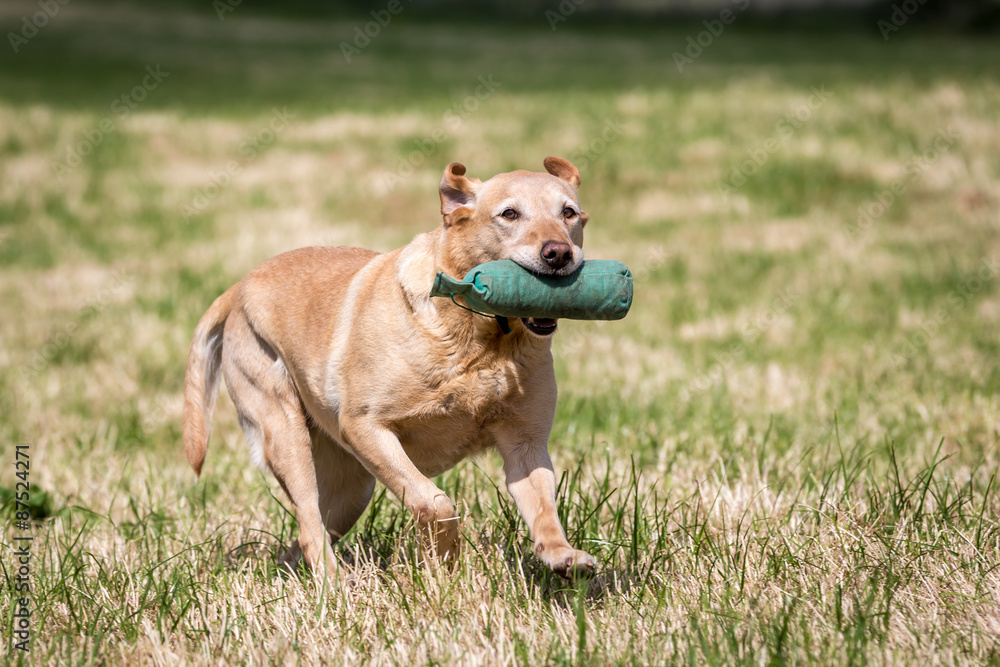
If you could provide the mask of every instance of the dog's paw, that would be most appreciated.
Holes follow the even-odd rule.
[[[536,552],[546,565],[555,573],[567,579],[572,580],[583,578],[588,578],[593,575],[597,565],[596,559],[586,552],[566,547],[560,547],[549,549],[544,548],[540,550],[536,546]]]

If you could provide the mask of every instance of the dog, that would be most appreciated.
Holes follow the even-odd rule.
[[[454,558],[459,552],[458,518],[453,502],[430,480],[469,456],[494,447],[502,457],[507,487],[530,531],[536,556],[554,572],[568,578],[592,575],[597,560],[569,544],[557,514],[554,473],[547,446],[558,396],[550,347],[557,320],[510,318],[506,335],[495,320],[469,311],[448,300],[428,296],[437,271],[460,277],[478,264],[508,258],[536,274],[571,274],[583,262],[583,232],[588,219],[578,200],[579,171],[565,158],[546,157],[545,173],[520,170],[496,175],[484,182],[467,176],[462,163],[448,165],[439,186],[443,224],[399,249],[382,254],[360,248],[310,247],[287,252],[264,262],[214,301],[197,325],[186,367],[183,436],[186,458],[199,477],[205,457],[220,377],[224,377],[255,464],[273,473],[293,505],[300,534],[281,561],[292,565],[302,558],[314,573],[337,571],[330,547],[354,525],[371,499],[377,479],[412,512],[432,561]]]

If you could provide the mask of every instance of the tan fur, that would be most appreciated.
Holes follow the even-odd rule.
[[[580,174],[568,161],[550,157],[544,161],[548,174],[522,171],[500,174],[485,182],[465,177],[465,167],[455,162],[446,169],[440,187],[443,225],[386,254],[351,248],[303,248],[269,259],[215,301],[197,326],[187,367],[184,418],[185,453],[196,472],[202,471],[220,367],[256,461],[274,474],[293,503],[301,534],[285,559],[303,556],[313,571],[336,567],[327,546],[347,532],[367,506],[377,479],[402,500],[424,530],[428,548],[442,558],[458,553],[458,524],[453,502],[430,480],[470,455],[495,446],[503,459],[507,485],[534,538],[536,554],[553,570],[568,577],[594,570],[594,558],[569,546],[556,513],[554,476],[547,446],[557,398],[549,336],[535,334],[523,321],[511,319],[512,333],[502,336],[496,321],[465,311],[449,301],[428,296],[437,269],[459,278],[482,262],[509,258],[536,272],[569,273],[582,261],[583,228],[587,220],[575,196]],[[508,209],[518,213],[514,221],[502,217]]]

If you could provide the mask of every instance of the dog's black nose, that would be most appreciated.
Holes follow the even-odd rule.
[[[549,241],[543,245],[540,255],[544,262],[554,269],[557,270],[561,269],[571,262],[572,258],[572,248],[568,243],[553,241]]]

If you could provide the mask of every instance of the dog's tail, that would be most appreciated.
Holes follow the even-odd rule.
[[[186,367],[183,416],[183,438],[186,458],[199,477],[207,449],[213,414],[219,388],[224,325],[231,311],[236,291],[235,285],[218,297],[202,317],[196,328]]]

